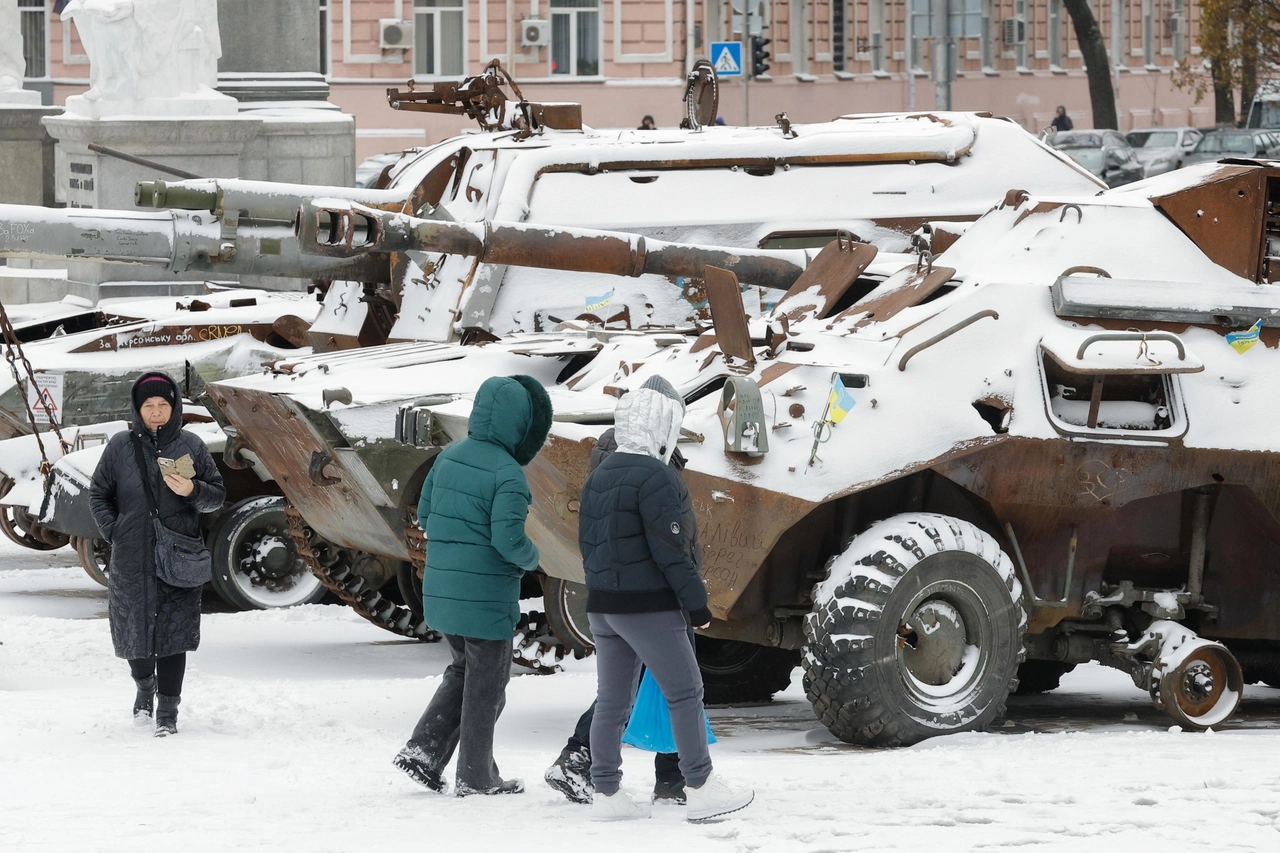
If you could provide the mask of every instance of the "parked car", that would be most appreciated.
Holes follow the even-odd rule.
[[[1103,180],[1110,188],[1138,181],[1145,177],[1145,171],[1133,148],[1123,135],[1113,130],[1074,130],[1051,133],[1045,139],[1046,144],[1061,150],[1084,168]]]
[[[397,151],[374,155],[364,159],[356,166],[355,181],[355,187],[362,188],[372,188],[387,167],[393,165],[401,160],[404,152]]]
[[[1193,151],[1185,159],[1185,165],[1201,162],[1210,162],[1232,157],[1255,158],[1280,158],[1280,132],[1260,129],[1245,129],[1223,128],[1208,132]]]
[[[1175,170],[1183,166],[1187,155],[1194,149],[1203,137],[1203,133],[1192,127],[1161,127],[1129,131],[1125,136],[1133,148],[1148,177]]]

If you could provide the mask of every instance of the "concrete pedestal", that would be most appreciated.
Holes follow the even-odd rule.
[[[178,179],[153,170],[88,150],[88,145],[96,144],[162,163],[203,177],[222,177],[325,186],[350,186],[354,180],[355,130],[353,117],[333,110],[287,109],[261,109],[226,117],[133,117],[90,119],[66,115],[49,118],[44,124],[55,141],[55,199],[69,207],[134,210],[134,187],[138,181]],[[71,261],[40,266],[66,266],[70,282],[64,291],[92,299],[106,294],[102,286],[115,282],[203,282],[206,278],[192,274],[176,276],[160,267]],[[304,290],[307,280],[255,276],[241,278],[244,285],[282,290]],[[46,275],[27,283],[27,293],[55,299]],[[12,293],[22,289],[11,268],[7,277]]]
[[[53,175],[54,142],[41,122],[44,118],[61,114],[61,108],[39,106],[37,93],[37,105],[0,104],[0,203],[38,205],[48,206],[53,204],[55,195]]]

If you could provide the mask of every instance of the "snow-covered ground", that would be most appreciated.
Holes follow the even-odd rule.
[[[755,785],[757,801],[738,816],[715,825],[690,826],[679,807],[659,807],[649,822],[598,825],[540,781],[594,692],[594,661],[569,662],[564,673],[549,677],[516,674],[498,730],[497,758],[504,775],[524,777],[529,792],[515,797],[459,799],[428,794],[389,764],[431,693],[447,660],[444,647],[406,642],[369,625],[342,606],[314,606],[272,613],[205,613],[203,648],[191,656],[177,738],[155,739],[128,718],[133,689],[124,664],[111,655],[104,590],[86,577],[69,550],[38,555],[2,543],[0,556],[0,851],[192,850],[355,851],[367,850],[488,851],[768,851],[774,853],[845,851],[1274,851],[1280,849],[1280,690],[1249,687],[1241,717],[1214,734],[1177,733],[1121,673],[1081,666],[1054,695],[1013,700],[1009,719],[996,733],[936,739],[906,750],[865,750],[838,743],[814,721],[797,679],[769,706],[711,709],[716,767],[728,777]],[[627,750],[628,786],[645,790],[653,784],[649,755]]]

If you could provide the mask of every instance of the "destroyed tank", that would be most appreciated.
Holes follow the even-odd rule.
[[[986,729],[1002,715],[1009,692],[1051,690],[1070,667],[1088,660],[1119,668],[1186,729],[1219,726],[1236,711],[1246,682],[1280,683],[1280,614],[1274,612],[1280,497],[1267,473],[1280,450],[1272,428],[1280,311],[1280,168],[1265,162],[1235,161],[1187,170],[1100,195],[1058,196],[1015,191],[947,246],[933,227],[915,234],[915,257],[881,257],[864,241],[829,244],[763,319],[744,314],[736,275],[704,269],[714,328],[637,331],[600,329],[516,336],[470,348],[429,345],[388,347],[366,364],[306,358],[271,375],[214,384],[216,402],[266,461],[309,524],[364,551],[403,560],[417,554],[409,500],[439,448],[465,435],[470,393],[488,374],[520,371],[546,382],[557,415],[547,445],[530,467],[530,534],[539,547],[557,634],[590,643],[581,608],[575,513],[591,445],[611,420],[615,398],[660,373],[687,397],[685,468],[704,544],[704,574],[715,619],[703,635],[734,643],[715,658],[707,694],[732,683],[739,699],[783,680],[798,657],[815,714],[841,740],[872,745],[906,745],[937,734]],[[384,216],[360,226],[365,233],[411,240],[436,233],[439,224]]]

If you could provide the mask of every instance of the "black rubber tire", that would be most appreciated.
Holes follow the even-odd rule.
[[[216,592],[229,605],[242,611],[278,608],[320,602],[327,590],[310,571],[297,552],[287,521],[285,498],[276,496],[262,496],[243,500],[224,514],[210,535],[210,547],[213,567],[212,584]],[[243,567],[252,564],[250,550],[254,546],[258,532],[271,538],[275,548],[284,548],[283,553],[271,558],[287,568],[288,575],[270,582],[276,589],[255,580]]]
[[[800,660],[800,650],[771,647],[741,641],[721,639],[698,635],[695,639],[695,649],[704,684],[704,701],[709,705],[769,702],[774,694],[788,687],[794,670]]]
[[[1026,618],[1012,564],[993,538],[968,522],[936,514],[910,512],[879,522],[854,539],[844,553],[831,561],[826,579],[814,589],[814,608],[805,621],[804,688],[818,718],[840,740],[862,745],[893,746],[913,744],[932,736],[984,729],[1002,715],[1022,657]],[[928,680],[932,677],[947,678],[959,684]]]
[[[109,565],[111,550],[110,544],[101,539],[96,538],[90,539],[78,537],[71,537],[71,544],[75,549],[81,564],[89,577],[104,587],[108,586]]]
[[[423,593],[422,580],[418,576],[416,568],[411,562],[402,561],[397,571],[396,584],[404,605],[415,615],[419,617],[423,617]]]
[[[1024,696],[1050,692],[1059,687],[1061,677],[1075,669],[1075,664],[1046,660],[1029,660],[1022,663],[1018,670],[1018,686],[1014,695]]]
[[[587,591],[585,585],[545,575],[542,580],[544,609],[549,627],[559,642],[578,660],[594,653],[595,648],[586,610]]]

